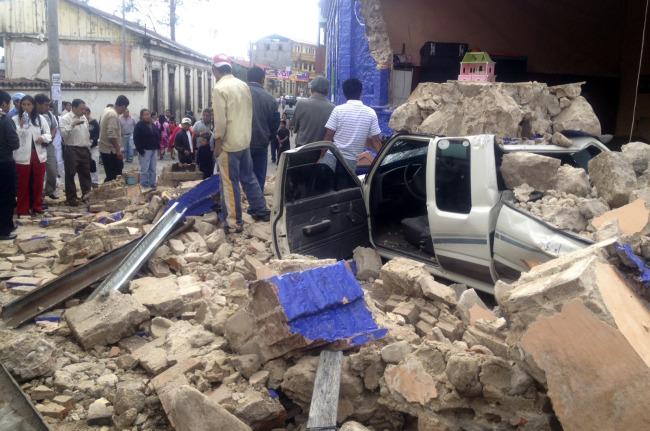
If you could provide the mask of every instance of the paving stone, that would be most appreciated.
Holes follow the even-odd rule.
[[[16,243],[21,252],[25,254],[31,254],[51,249],[47,238],[37,238],[39,239],[34,239],[22,242]]]

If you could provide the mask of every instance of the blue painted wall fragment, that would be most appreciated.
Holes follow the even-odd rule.
[[[364,293],[355,277],[346,266],[344,260],[330,266],[276,276],[268,279],[278,287],[278,297],[288,319],[288,325],[292,333],[298,333],[311,340],[323,339],[329,342],[345,339],[356,345],[385,336],[387,330],[378,327],[366,305],[363,295]]]
[[[389,103],[390,69],[377,69],[377,63],[370,53],[369,43],[365,35],[365,24],[360,11],[362,3],[354,0],[339,0],[328,19],[327,30],[327,64],[326,69],[327,77],[331,83],[331,95],[333,102],[337,105],[347,103],[340,86],[349,77],[355,77],[361,80],[363,87],[362,103],[371,107],[378,113],[379,123],[383,135],[390,136],[394,133],[388,126],[388,120],[392,111],[387,110]]]
[[[272,277],[270,280],[279,288],[278,297],[283,307],[289,321],[299,318],[342,306],[363,296],[363,291],[351,272],[346,267],[343,260],[334,265]]]

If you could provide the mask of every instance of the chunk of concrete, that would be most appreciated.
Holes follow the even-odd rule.
[[[621,146],[621,152],[632,166],[638,178],[650,167],[650,145],[642,142],[632,142]]]
[[[437,282],[434,279],[428,271],[425,264],[423,263],[400,257],[391,260],[384,265],[381,270],[381,277],[387,290],[397,294],[403,294],[414,297],[420,297],[424,296],[428,298],[441,301],[451,305],[456,305],[456,297],[454,291],[450,287]]]
[[[140,278],[130,282],[130,289],[134,299],[149,309],[152,316],[178,316],[182,312],[184,305],[183,300],[179,292],[176,276],[170,276],[165,278],[147,277]]]
[[[526,152],[514,152],[503,156],[501,171],[505,184],[508,189],[513,189],[526,183],[535,190],[542,192],[552,189],[556,186],[556,176],[561,163],[559,159]]]
[[[567,165],[563,165],[558,169],[555,187],[555,190],[581,197],[586,197],[591,191],[591,186],[587,175],[584,169],[574,167]]]
[[[397,364],[403,360],[413,350],[410,345],[407,341],[398,341],[400,342],[393,343],[386,346],[381,349],[381,356],[384,362],[391,364]]]
[[[141,323],[149,319],[149,311],[141,304],[134,299],[131,295],[123,294],[118,291],[111,291],[104,299],[98,298],[69,309],[64,313],[64,317],[73,335],[84,348],[89,349],[95,346],[115,343],[122,338],[132,335]]]
[[[579,209],[581,214],[585,219],[590,220],[596,217],[600,216],[609,210],[609,207],[605,203],[598,199],[586,199],[581,201],[579,205]]]
[[[599,136],[601,133],[601,127],[600,122],[589,102],[583,96],[579,96],[571,101],[570,105],[561,111],[557,116],[553,117],[553,132],[559,132],[569,130],[569,131],[578,130],[594,136]]]
[[[370,248],[358,247],[353,250],[353,258],[356,263],[357,268],[357,272],[356,276],[358,279],[365,280],[372,278],[376,279],[379,278],[382,265],[381,257],[379,255],[376,250]]]
[[[243,392],[242,397],[238,400],[235,408],[234,415],[242,421],[250,426],[254,429],[273,429],[283,425],[286,420],[287,414],[284,408],[277,397],[272,398],[264,387],[259,389],[249,385]]]
[[[413,133],[417,131],[418,127],[422,123],[421,110],[417,103],[413,101],[414,102],[408,102],[397,107],[390,118],[389,125],[390,128],[396,131],[404,131]]]
[[[249,378],[260,369],[261,365],[260,359],[257,355],[253,354],[248,355],[234,356],[230,358],[231,362],[235,369],[241,373],[245,378]]]
[[[555,132],[552,136],[551,143],[558,146],[566,148],[571,147],[572,143],[572,141],[561,133],[559,132]]]
[[[108,401],[105,399],[99,399],[94,402],[89,406],[87,416],[87,421],[88,425],[94,426],[99,425],[110,425],[112,422],[112,413],[108,407]]]
[[[650,420],[650,413],[642,400],[650,387],[650,334],[647,329],[650,318],[650,311],[627,283],[605,259],[602,249],[607,243],[594,245],[535,267],[511,285],[497,284],[494,294],[511,324],[508,342],[517,350],[521,349],[531,374],[536,380],[546,385],[556,414],[565,430],[592,429],[643,429]]]
[[[205,395],[195,389],[188,386],[180,386],[173,394],[168,418],[177,431],[251,431],[251,428],[225,409]]]
[[[629,203],[629,194],[637,188],[637,182],[634,170],[623,154],[615,152],[604,152],[591,159],[588,163],[589,174],[599,196],[603,198],[611,208],[617,208]]]
[[[210,251],[214,252],[223,244],[227,242],[225,231],[221,229],[218,229],[207,236],[205,240],[206,244]]]

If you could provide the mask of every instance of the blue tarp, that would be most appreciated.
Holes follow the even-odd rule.
[[[641,279],[646,285],[650,284],[650,269],[646,268],[645,264],[642,259],[635,255],[632,250],[630,245],[625,243],[624,247],[617,243],[616,244],[619,250],[624,251],[627,255],[637,266],[641,273]]]

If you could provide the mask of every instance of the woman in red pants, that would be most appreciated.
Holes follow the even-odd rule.
[[[43,209],[42,204],[44,179],[46,166],[47,151],[45,147],[50,144],[52,138],[50,133],[49,126],[45,118],[37,113],[34,100],[31,96],[24,96],[21,101],[17,116],[13,117],[21,146],[13,154],[16,165],[17,175],[17,213],[19,217],[30,214],[30,209],[35,213],[42,213]]]

